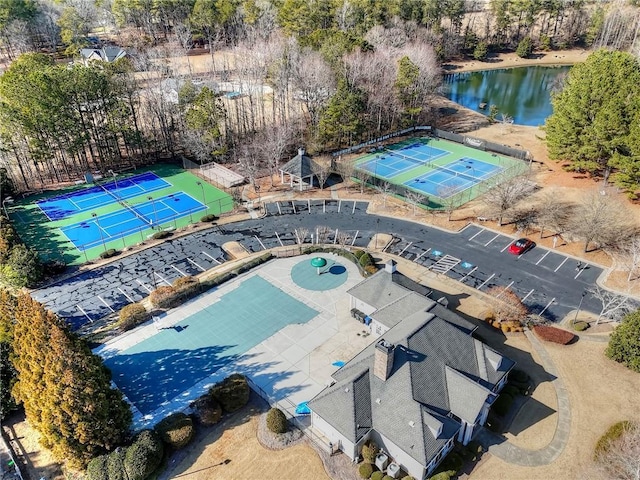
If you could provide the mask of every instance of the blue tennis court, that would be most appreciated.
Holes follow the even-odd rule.
[[[51,221],[60,220],[80,212],[91,210],[114,203],[121,199],[129,199],[150,192],[169,187],[169,183],[152,172],[147,172],[142,174],[103,184],[97,185],[67,194],[58,196],[37,202],[37,204],[42,211]]]
[[[358,165],[359,169],[368,171],[376,177],[389,179],[414,168],[426,165],[434,160],[450,153],[450,152],[418,142],[395,150],[386,149],[380,153],[376,153],[374,157]]]
[[[151,337],[105,360],[106,366],[111,369],[114,381],[132,403],[145,415],[150,413],[232,362],[238,362],[246,352],[290,324],[304,324],[318,315],[317,311],[287,294],[259,276],[256,275],[243,281],[237,288],[222,296],[218,301],[195,313],[169,328],[163,329]],[[260,364],[255,367],[261,369],[269,367]]]
[[[62,233],[71,241],[78,250],[83,251],[115,239],[119,239],[131,234],[151,228],[158,224],[205,210],[207,207],[183,191],[134,205],[126,203],[127,207],[112,213],[95,217],[61,228]]]
[[[466,157],[463,157],[455,162],[442,166],[431,166],[435,170],[405,182],[404,185],[414,190],[423,192],[428,195],[443,198],[449,198],[495,175],[501,171],[502,167]]]

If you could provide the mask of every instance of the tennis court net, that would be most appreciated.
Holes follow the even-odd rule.
[[[153,227],[152,221],[148,219],[137,211],[135,208],[123,199],[113,192],[109,190],[101,184],[99,185],[105,192],[111,196],[123,207],[128,210],[132,213],[139,219],[145,223]]]
[[[426,165],[429,162],[422,160],[421,160],[396,152],[392,150],[385,149],[385,153],[389,154],[388,155],[400,158],[414,164],[418,166]]]
[[[456,177],[460,177],[476,183],[483,181],[485,177],[478,177],[464,173],[451,169],[441,166],[435,165],[431,163],[428,163],[428,166],[435,170],[446,172]]]

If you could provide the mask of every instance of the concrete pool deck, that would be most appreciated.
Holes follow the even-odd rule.
[[[320,313],[305,324],[290,324],[244,353],[238,360],[225,366],[192,386],[174,398],[168,399],[158,408],[145,416],[132,404],[134,416],[134,428],[138,429],[152,426],[171,412],[186,410],[190,403],[209,389],[215,383],[236,372],[247,375],[251,381],[273,399],[292,407],[313,397],[331,381],[331,374],[338,369],[332,363],[340,360],[347,361],[375,339],[373,335],[364,336],[365,327],[350,316],[350,302],[346,291],[361,281],[362,277],[355,266],[349,261],[333,254],[322,254],[327,260],[341,264],[347,271],[347,280],[334,290],[314,291],[301,288],[291,279],[291,271],[294,266],[317,255],[299,256],[271,261],[214,290],[210,291],[179,307],[171,310],[164,316],[154,322],[149,322],[99,347],[95,352],[105,358],[116,355],[157,334],[160,329],[169,328],[214,302],[237,287],[244,280],[258,275],[289,295]]]

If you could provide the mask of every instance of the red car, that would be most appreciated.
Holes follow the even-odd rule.
[[[520,255],[524,253],[535,245],[534,242],[526,238],[520,238],[512,244],[509,247],[508,251],[512,254],[516,255]]]

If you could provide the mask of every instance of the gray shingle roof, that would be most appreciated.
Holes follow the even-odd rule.
[[[408,316],[420,311],[427,311],[437,303],[430,299],[414,292],[409,293],[375,311],[371,316],[377,321],[390,328],[394,326]]]
[[[279,169],[283,172],[301,178],[305,178],[316,174],[320,169],[319,165],[306,155],[302,154],[298,154],[283,166]]]
[[[385,270],[380,270],[370,277],[365,279],[346,292],[377,309],[378,309],[397,301],[401,298],[406,296],[412,291],[394,282],[394,276]]]

